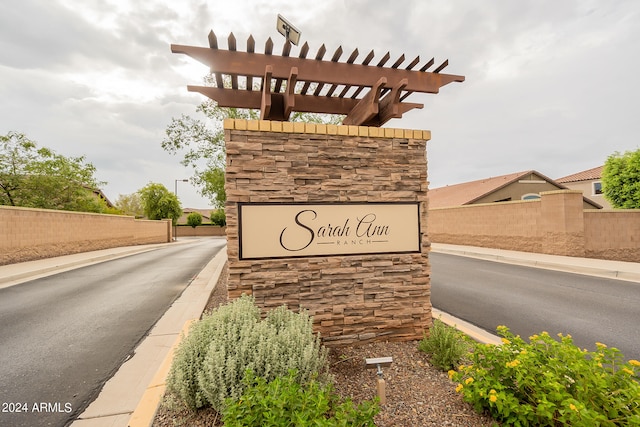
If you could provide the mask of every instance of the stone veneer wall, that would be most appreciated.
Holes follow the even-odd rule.
[[[430,139],[430,132],[398,129],[324,125],[283,122],[230,120],[224,122],[227,158],[226,183],[227,202],[226,207],[229,267],[228,290],[230,299],[251,293],[263,310],[286,304],[293,310],[306,309],[314,318],[314,328],[319,331],[326,345],[345,345],[380,340],[401,340],[420,339],[431,323],[429,244],[426,231],[427,189],[426,141]],[[261,260],[239,260],[237,202],[420,202],[422,242],[422,253],[331,256]]]

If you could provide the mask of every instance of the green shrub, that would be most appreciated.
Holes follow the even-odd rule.
[[[429,336],[426,336],[420,341],[418,349],[430,355],[430,363],[442,370],[446,371],[458,365],[463,358],[469,353],[469,347],[464,339],[463,334],[458,331],[454,328],[448,326],[439,320],[434,320]]]
[[[218,209],[216,210],[211,212],[211,216],[210,216],[212,224],[223,227],[224,226],[226,226],[226,215],[224,209]]]
[[[298,374],[292,370],[285,376],[276,378],[268,383],[264,378],[256,377],[250,372],[245,375],[244,383],[247,388],[238,400],[228,399],[223,412],[223,420],[225,427],[275,427],[304,426],[327,427],[337,426],[350,427],[374,427],[373,419],[380,409],[375,402],[365,401],[356,407],[350,399],[341,403],[338,395],[333,392],[331,383],[324,385],[312,379],[301,385],[298,380]]]
[[[457,391],[461,392],[465,400],[473,404],[477,410],[488,410],[497,420],[509,425],[555,426],[560,425],[585,426],[640,426],[640,386],[638,382],[638,369],[640,362],[633,360],[625,363],[623,355],[616,349],[597,342],[595,352],[583,350],[573,344],[571,336],[559,334],[560,341],[555,340],[545,332],[531,337],[528,344],[518,336],[514,336],[506,327],[500,325],[498,332],[503,338],[503,346],[478,345],[471,358],[473,363],[469,366],[460,366],[458,371],[449,371],[450,378],[458,382]]]
[[[187,217],[187,224],[193,228],[197,228],[196,227],[201,225],[202,223],[202,219],[203,219],[201,214],[197,212],[191,212]]]
[[[328,379],[327,352],[321,344],[320,337],[313,334],[312,320],[306,312],[294,313],[283,306],[269,312],[265,320],[260,321],[260,310],[255,305],[252,297],[244,296],[227,305],[222,306],[196,324],[179,347],[167,383],[167,388],[193,409],[209,405],[220,412],[226,398],[239,398],[246,388],[243,379],[247,369],[268,381],[287,374],[290,369],[295,369],[301,384],[316,375],[323,381]]]
[[[254,303],[253,297],[243,296],[229,304],[221,306],[191,326],[188,334],[181,342],[176,351],[173,362],[167,380],[167,389],[174,394],[190,408],[195,409],[207,406],[208,402],[201,389],[198,377],[203,368],[205,358],[211,345],[224,339],[221,335],[225,333],[226,328],[230,325],[240,328],[244,326],[257,323],[260,318],[260,310]]]

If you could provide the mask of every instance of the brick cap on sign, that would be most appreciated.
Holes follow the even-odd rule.
[[[313,123],[270,121],[264,120],[225,119],[223,125],[225,130],[250,130],[270,132],[289,133],[324,134],[331,135],[344,135],[380,138],[401,138],[423,140],[427,141],[431,139],[431,131],[373,127],[365,126],[318,124]]]

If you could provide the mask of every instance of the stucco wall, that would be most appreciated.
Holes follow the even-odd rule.
[[[107,248],[131,245],[167,242],[171,241],[171,220],[161,221],[137,220],[132,217],[86,213],[0,206],[0,246],[0,265]]]
[[[588,209],[583,209],[582,192],[577,190],[560,190],[541,193],[541,200],[493,203],[458,207],[433,209],[429,211],[429,227],[430,239],[435,242],[562,255],[640,262],[640,210],[617,210],[607,211]]]
[[[225,227],[205,225],[201,225],[194,228],[190,226],[178,226],[175,228],[176,232],[176,237],[203,237],[222,236],[226,235]]]
[[[327,345],[343,345],[383,339],[388,340],[420,339],[431,321],[428,253],[429,245],[425,228],[427,187],[426,142],[430,136],[430,132],[348,126],[337,126],[282,122],[227,120],[224,125],[227,157],[226,182],[227,203],[226,207],[229,268],[229,298],[235,298],[244,293],[252,294],[260,306],[266,309],[286,304],[294,310],[305,308],[314,318],[314,326]],[[239,260],[238,202],[419,202],[422,228],[421,253],[405,254],[323,256],[253,260]]]
[[[600,210],[598,211],[585,211],[584,215],[585,227],[585,246],[586,256],[594,258],[618,260],[636,262],[640,262],[640,210]]]

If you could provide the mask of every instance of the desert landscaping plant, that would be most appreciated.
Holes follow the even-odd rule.
[[[374,427],[373,419],[380,409],[376,402],[365,401],[356,406],[350,399],[344,401],[334,392],[331,383],[321,383],[312,378],[303,384],[299,383],[297,371],[292,370],[285,376],[278,377],[269,382],[248,372],[245,376],[244,382],[247,388],[239,399],[228,399],[223,412],[223,420],[225,427],[287,427],[291,426],[342,427]]]
[[[639,381],[640,362],[636,360],[625,361],[619,350],[596,342],[596,351],[588,351],[574,345],[571,336],[559,334],[559,342],[545,332],[531,336],[528,343],[518,336],[514,336],[505,326],[499,326],[498,331],[504,343],[500,346],[479,344],[471,356],[472,364],[460,366],[457,371],[449,370],[449,377],[458,382],[457,391],[479,411],[488,410],[496,420],[508,425],[533,426],[640,426],[640,387]]]
[[[459,364],[462,359],[469,353],[469,347],[467,343],[464,339],[464,335],[456,329],[448,326],[439,320],[434,320],[432,326],[429,331],[429,335],[424,337],[419,344],[419,349],[424,352],[430,355],[430,360],[431,364],[444,371],[451,369]]]
[[[194,325],[177,350],[167,382],[167,388],[192,409],[210,406],[220,413],[227,398],[238,399],[247,388],[243,380],[248,369],[257,376],[269,381],[288,374],[291,369],[296,371],[296,381],[302,384],[315,377],[322,382],[327,380],[327,350],[322,346],[319,335],[313,335],[312,320],[305,312],[295,313],[282,306],[268,313],[265,319],[261,321],[260,310],[255,304],[252,297],[244,296],[215,310]]]

